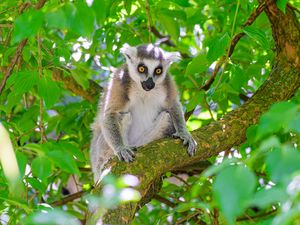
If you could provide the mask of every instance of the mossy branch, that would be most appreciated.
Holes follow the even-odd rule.
[[[179,140],[165,139],[159,140],[139,149],[136,155],[136,161],[130,164],[119,161],[115,158],[109,162],[106,166],[111,168],[111,173],[116,176],[127,174],[132,174],[138,177],[140,181],[138,189],[142,197],[141,201],[137,203],[131,203],[119,206],[117,209],[107,211],[103,219],[105,224],[130,224],[134,216],[135,212],[155,195],[158,189],[156,183],[164,173],[182,168],[188,166],[216,155],[220,152],[239,145],[245,141],[246,137],[246,131],[248,127],[258,122],[261,115],[269,109],[271,105],[277,102],[287,100],[296,92],[300,85],[300,46],[299,42],[300,38],[300,25],[292,10],[288,7],[285,14],[277,8],[275,1],[268,1],[267,5],[265,10],[267,14],[271,24],[273,35],[276,45],[277,56],[269,77],[252,98],[239,108],[227,114],[218,121],[212,123],[191,133],[198,143],[198,149],[195,157],[189,157]],[[97,213],[93,213],[88,220],[88,224],[94,224],[98,220]]]

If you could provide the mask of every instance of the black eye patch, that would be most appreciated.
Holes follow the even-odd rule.
[[[144,64],[139,64],[137,68],[137,71],[140,73],[147,73],[148,69]]]
[[[157,66],[159,67],[155,68],[154,73],[154,75],[158,75],[158,76],[162,74],[163,70],[162,66]]]

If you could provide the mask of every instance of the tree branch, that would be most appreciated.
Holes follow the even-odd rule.
[[[252,125],[257,123],[261,114],[267,111],[271,105],[277,102],[287,100],[296,92],[300,85],[300,25],[295,15],[291,9],[287,8],[285,15],[277,7],[274,0],[265,9],[271,23],[273,35],[276,44],[277,56],[272,70],[269,77],[254,95],[243,105],[235,110],[228,113],[221,119],[191,133],[198,143],[198,148],[195,157],[189,157],[183,148],[181,142],[177,140],[165,139],[151,143],[144,147],[140,148],[136,155],[136,161],[130,164],[119,161],[115,158],[106,164],[106,168],[110,168],[113,175],[118,176],[125,174],[132,174],[138,177],[140,184],[137,188],[142,197],[141,201],[137,203],[130,203],[119,206],[117,209],[109,210],[105,215],[103,219],[104,223],[113,224],[130,224],[137,210],[141,207],[155,194],[150,190],[154,183],[162,175],[168,171],[178,170],[179,168],[186,167],[200,161],[206,160],[224,150],[239,145],[245,141],[247,128]],[[89,216],[88,222],[98,220],[96,212]]]
[[[73,194],[67,196],[59,200],[52,203],[49,204],[54,207],[63,205],[74,200],[82,197],[86,192],[87,191],[81,191],[77,192]]]
[[[14,56],[6,70],[4,74],[4,76],[0,86],[0,96],[3,91],[6,84],[7,79],[9,78],[18,60],[22,53],[23,49],[27,43],[28,39],[25,39],[21,41],[18,46]],[[35,9],[39,9],[43,7],[46,2],[46,0],[41,0],[35,5]],[[23,7],[19,10],[22,12],[30,6],[27,4],[23,4],[22,6],[26,5]]]
[[[52,76],[53,80],[61,82],[63,82],[66,89],[72,92],[77,95],[78,95],[91,102],[96,102],[98,99],[99,94],[101,93],[102,89],[95,81],[91,80],[89,80],[89,86],[88,90],[85,90],[82,86],[77,83],[75,79],[71,76],[65,76],[62,69],[54,68],[52,70]]]
[[[214,69],[210,77],[199,89],[199,91],[204,90],[204,91],[208,91],[213,83],[218,73],[225,62],[229,57],[233,54],[235,47],[239,41],[245,34],[246,33],[243,32],[236,34],[232,39],[226,55],[224,55],[218,60]],[[264,2],[257,7],[255,11],[252,12],[248,19],[244,23],[241,27],[243,28],[243,27],[251,25],[266,7],[266,3]],[[193,109],[185,114],[185,119],[188,120],[189,118],[193,113],[194,109]]]

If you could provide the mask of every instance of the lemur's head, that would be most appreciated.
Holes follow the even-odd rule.
[[[180,59],[179,53],[175,52],[166,52],[160,48],[152,44],[142,45],[134,47],[127,44],[124,44],[121,50],[125,57],[128,67],[130,77],[146,91],[149,91],[154,88],[156,84],[160,84],[165,78],[169,67],[171,63],[175,61]]]

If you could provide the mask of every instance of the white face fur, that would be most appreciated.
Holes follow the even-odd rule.
[[[128,44],[124,44],[121,50],[125,57],[128,67],[130,77],[138,84],[138,87],[140,87],[146,91],[149,91],[157,86],[162,83],[166,76],[169,67],[171,63],[181,58],[177,52],[171,52],[171,53],[163,51],[162,49],[151,44],[135,47],[129,46]]]

